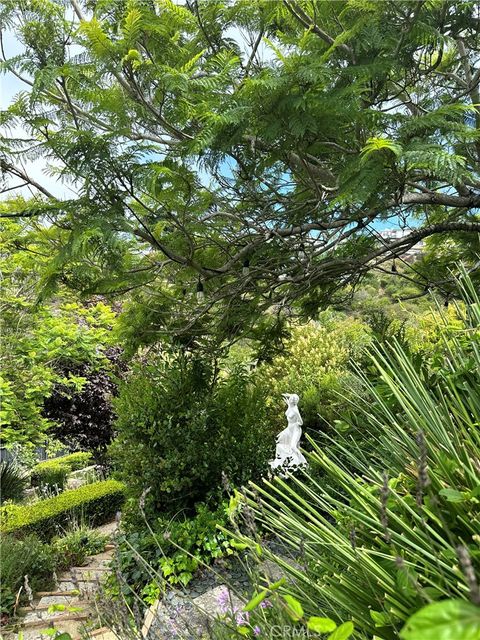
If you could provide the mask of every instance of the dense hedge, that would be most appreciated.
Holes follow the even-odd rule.
[[[89,465],[92,460],[92,453],[82,451],[40,462],[32,470],[32,486],[42,486],[53,487],[56,485],[59,489],[63,489],[66,484],[68,474],[73,471],[81,469]]]
[[[70,472],[70,468],[63,464],[52,461],[47,464],[37,465],[32,469],[31,484],[35,487],[44,487],[52,489],[56,487],[59,490],[63,490],[67,482],[67,477]]]
[[[92,460],[92,455],[90,452],[80,451],[60,457],[50,459],[39,463],[34,467],[33,471],[45,469],[57,465],[63,465],[67,467],[70,472],[84,468],[90,464]]]
[[[40,537],[47,540],[65,528],[68,518],[75,518],[84,520],[91,526],[101,524],[112,518],[121,507],[124,497],[124,484],[114,480],[108,480],[85,485],[77,489],[66,491],[54,497],[39,501],[29,505],[21,506],[13,505],[3,509],[0,513],[0,532],[5,533],[11,532],[23,534],[35,533]]]

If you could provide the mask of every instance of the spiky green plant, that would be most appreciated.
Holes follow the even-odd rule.
[[[458,309],[464,320],[463,329],[454,331],[445,325],[443,358],[433,374],[415,366],[401,345],[393,342],[387,350],[372,349],[371,358],[378,375],[373,383],[364,375],[363,382],[373,403],[357,406],[357,422],[375,445],[367,455],[353,437],[338,439],[330,450],[323,450],[313,440],[309,471],[301,475],[265,481],[248,492],[249,503],[262,526],[300,554],[300,567],[264,548],[262,555],[279,563],[290,578],[288,589],[303,603],[306,613],[354,620],[356,637],[389,640],[400,637],[433,638],[425,629],[418,636],[410,635],[405,624],[413,614],[433,602],[453,599],[480,606],[480,594],[476,577],[480,572],[479,540],[480,518],[480,298],[466,275],[459,286],[465,301]],[[451,620],[458,638],[480,638],[480,622],[476,621],[470,636],[462,626],[461,607],[457,606],[458,616]],[[239,540],[258,548],[238,533]]]
[[[4,461],[0,463],[0,504],[10,500],[16,502],[21,501],[24,497],[28,482],[28,479],[25,473],[15,462],[9,461]]]

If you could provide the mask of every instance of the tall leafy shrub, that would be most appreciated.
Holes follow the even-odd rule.
[[[159,354],[146,362],[138,363],[122,386],[116,404],[118,437],[111,450],[119,468],[120,475],[128,487],[132,501],[136,501],[145,489],[151,487],[147,503],[156,512],[188,508],[222,488],[222,474],[235,484],[242,484],[264,472],[268,458],[273,454],[273,434],[265,418],[265,402],[261,392],[252,382],[248,372],[240,366],[219,375],[215,365],[185,353]]]
[[[468,607],[467,602],[480,605],[477,577],[480,573],[478,534],[480,530],[480,431],[480,299],[467,280],[462,289],[467,302],[463,328],[454,335],[449,330],[445,339],[442,368],[437,370],[434,378],[417,369],[401,345],[393,343],[389,349],[373,349],[371,359],[382,384],[371,383],[365,375],[362,380],[372,400],[371,404],[358,403],[356,407],[368,435],[377,445],[366,454],[353,436],[338,437],[334,448],[327,450],[312,441],[309,471],[302,475],[256,485],[249,497],[259,522],[299,553],[301,568],[265,550],[264,555],[275,558],[291,578],[289,590],[301,600],[307,611],[335,618],[351,616],[361,639],[374,637],[385,640],[401,637],[419,639],[448,637],[439,633],[442,622],[451,624],[451,638],[473,638],[479,635],[468,635],[468,620],[460,614]],[[431,602],[449,600],[432,621],[438,628],[428,627],[428,616],[406,626],[410,617]],[[467,606],[451,605],[451,600],[464,602]],[[323,478],[318,480],[317,468],[322,470]],[[472,631],[480,634],[478,624]]]
[[[26,593],[24,587],[25,576],[27,576],[29,585],[33,592],[50,588],[54,585],[53,573],[55,569],[55,553],[51,546],[42,542],[34,535],[29,535],[20,540],[11,535],[3,534],[0,549],[0,611],[2,616],[9,616],[14,612],[17,599],[22,604],[26,599]]]
[[[360,386],[349,365],[352,357],[359,356],[370,340],[369,328],[360,321],[346,318],[339,313],[329,317],[325,316],[322,321],[293,326],[290,337],[285,343],[285,351],[274,357],[270,363],[259,365],[256,375],[257,384],[263,387],[267,400],[270,421],[279,429],[284,427],[284,418],[279,401],[282,393],[297,393],[301,399],[300,408],[304,422],[304,430],[317,430],[327,428],[347,407],[346,399],[355,389],[359,392]]]

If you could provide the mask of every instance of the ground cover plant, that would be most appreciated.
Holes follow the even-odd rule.
[[[47,590],[54,586],[55,554],[51,546],[39,540],[37,536],[30,534],[21,539],[2,533],[2,541],[0,547],[0,607],[1,615],[7,619],[14,613],[18,605],[28,600],[28,595],[25,585],[25,576],[27,576],[28,584],[32,591]]]
[[[56,560],[56,565],[58,569],[67,569],[74,566],[82,566],[87,558],[89,556],[97,554],[103,551],[108,538],[104,535],[83,525],[74,524],[64,534],[53,539],[51,545],[55,554]]]

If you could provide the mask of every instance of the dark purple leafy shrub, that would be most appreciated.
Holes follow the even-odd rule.
[[[65,364],[62,368],[62,373],[66,376],[71,375],[85,377],[87,381],[80,392],[76,393],[62,384],[56,385],[50,397],[44,401],[44,416],[56,423],[51,430],[52,435],[66,445],[69,449],[91,451],[97,463],[101,464],[105,463],[105,452],[114,435],[113,426],[114,415],[112,407],[112,399],[116,392],[116,385],[113,379],[114,373],[118,373],[120,351],[116,349],[111,349],[106,352],[110,365],[108,368],[93,371],[89,364]]]

